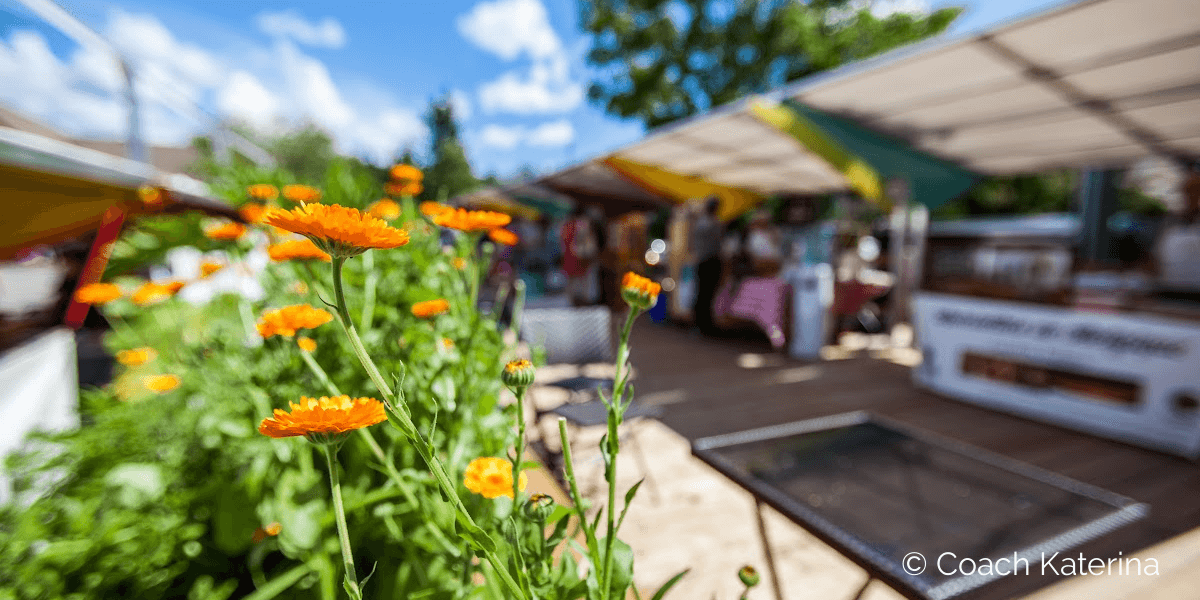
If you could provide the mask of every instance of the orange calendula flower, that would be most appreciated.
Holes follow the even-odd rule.
[[[277,522],[274,522],[266,526],[257,528],[252,535],[252,543],[260,543],[268,537],[273,537],[278,535],[282,531],[281,524]]]
[[[322,197],[322,192],[317,188],[305,185],[292,184],[284,186],[282,190],[282,194],[284,198],[290,201],[303,204],[313,202],[318,202]]]
[[[153,209],[157,209],[162,207],[164,203],[164,195],[161,189],[151,186],[140,186],[137,192],[139,199],[147,208]]]
[[[395,197],[410,196],[415,196],[421,193],[424,189],[422,183],[418,182],[408,182],[404,183],[392,182],[384,185],[384,190],[387,195]]]
[[[508,246],[514,246],[518,244],[519,240],[518,236],[514,233],[507,229],[501,228],[497,228],[488,232],[488,237],[494,242]]]
[[[246,222],[254,224],[260,223],[267,210],[265,205],[253,202],[242,205],[239,209],[239,214]]]
[[[211,239],[221,241],[231,241],[239,239],[246,231],[245,226],[239,223],[231,222],[205,229],[204,234]]]
[[[383,404],[376,399],[364,397],[353,399],[346,395],[314,398],[302,397],[299,403],[290,403],[290,412],[275,408],[273,417],[263,419],[258,432],[273,438],[304,436],[310,441],[316,443],[335,443],[341,440],[343,434],[385,421],[387,417]]]
[[[153,348],[145,347],[125,350],[117,352],[115,357],[118,362],[125,366],[138,366],[156,359],[157,353]]]
[[[451,207],[434,201],[427,201],[420,203],[419,208],[420,212],[427,217],[432,217],[447,211],[455,210]]]
[[[178,376],[170,374],[162,375],[148,376],[143,379],[143,384],[145,388],[158,393],[164,393],[174,389],[181,384],[181,380]]]
[[[269,245],[267,251],[271,260],[278,262],[290,260],[322,260],[326,262],[332,261],[330,255],[319,248],[309,239],[291,240]]]
[[[224,268],[224,265],[220,263],[209,261],[203,261],[200,265],[200,274],[202,278],[206,278],[219,271]]]
[[[375,217],[386,220],[393,220],[399,217],[401,213],[400,205],[391,199],[382,199],[368,206],[367,213]]]
[[[417,167],[410,165],[401,163],[393,166],[390,171],[390,175],[391,179],[397,182],[419,182],[423,180],[423,173]]]
[[[442,299],[431,300],[414,303],[411,310],[413,315],[419,318],[429,318],[447,312],[449,308],[448,300]]]
[[[78,289],[73,298],[78,302],[91,305],[101,305],[120,298],[122,295],[121,289],[114,284],[106,283],[93,283],[82,286]]]
[[[502,496],[513,498],[512,463],[506,459],[494,457],[483,457],[472,460],[464,473],[464,483],[468,490],[481,495],[490,500]],[[528,479],[526,474],[522,472],[519,478],[519,488],[523,491],[526,487]]]
[[[275,335],[290,337],[294,336],[299,329],[312,329],[330,321],[334,318],[329,312],[306,304],[289,306],[264,313],[257,325],[258,331],[263,338],[268,338]]]
[[[658,295],[661,290],[661,286],[647,278],[628,271],[622,279],[622,296],[631,307],[642,310],[648,309],[656,304]]]
[[[488,231],[508,225],[511,221],[511,215],[490,211],[470,211],[462,208],[443,211],[432,216],[434,223],[438,225],[471,233]]]
[[[168,299],[177,291],[166,285],[157,284],[152,282],[146,282],[135,291],[130,299],[138,306],[146,306],[159,303]]]
[[[317,344],[313,339],[306,337],[298,337],[297,340],[297,345],[301,350],[312,353],[317,348]]]
[[[289,211],[274,209],[269,212],[266,218],[267,223],[308,237],[321,249],[332,256],[345,257],[355,256],[373,248],[393,248],[405,245],[410,240],[407,231],[390,226],[383,220],[355,209],[338,205],[304,204]]]
[[[270,201],[278,197],[279,192],[275,185],[268,184],[255,184],[247,187],[247,195],[252,198],[263,201]]]

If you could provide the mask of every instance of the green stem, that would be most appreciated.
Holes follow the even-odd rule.
[[[350,318],[347,304],[345,298],[342,277],[342,267],[346,259],[342,257],[337,257],[332,260],[333,283],[335,295],[336,307],[343,328],[346,333],[353,350],[369,376],[388,404],[393,407],[402,407],[405,415],[407,416],[407,407],[401,403],[397,403],[397,399],[366,351]]]
[[[631,306],[622,332],[618,348],[614,380],[615,385],[609,408],[608,434],[605,440],[608,446],[609,465],[606,471],[608,487],[608,499],[606,519],[607,523],[603,575],[604,598],[608,596],[612,581],[612,567],[613,563],[612,552],[616,531],[615,511],[617,459],[619,451],[619,428],[623,414],[624,405],[623,401],[626,384],[628,378],[626,361],[628,356],[628,346],[632,325],[639,312]]]
[[[411,417],[407,407],[399,395],[393,393],[364,347],[350,319],[345,299],[341,273],[345,257],[335,257],[332,262],[333,280],[337,311],[344,330],[357,357],[379,391],[384,397],[389,409],[389,423],[398,428],[408,438],[422,458],[454,509],[460,521],[470,529],[474,535],[486,538],[486,534],[476,525],[458,495],[456,486],[452,483],[443,464],[432,452],[432,444],[417,428]],[[482,552],[506,585],[519,598],[527,598],[493,550],[484,548]]]
[[[369,429],[360,427],[357,431],[367,444],[376,458],[381,462],[389,477],[410,503],[419,508],[421,505],[392,462],[387,457],[382,448],[375,439]],[[343,395],[332,382],[324,370],[307,351],[301,350],[301,357],[308,367],[327,389],[331,395],[336,396]]]
[[[363,265],[366,275],[366,279],[364,287],[364,297],[360,325],[365,331],[371,328],[376,300],[376,290],[378,283],[378,274],[374,267],[373,251],[369,251],[363,254]]]
[[[315,361],[310,352],[300,349],[301,358],[322,384],[332,396],[338,396],[343,395],[332,382],[322,367]]]
[[[514,514],[517,509],[518,501],[520,497],[519,482],[519,477],[523,460],[525,429],[525,423],[524,398],[527,388],[521,387],[516,390],[516,402],[517,412],[516,416],[517,424],[517,436],[515,444],[515,459],[512,466],[513,490],[513,508]]]
[[[514,297],[513,308],[510,321],[510,329],[514,334],[514,336],[519,335],[519,328],[526,297],[526,284],[522,279],[518,278],[513,282],[514,292]]]
[[[336,458],[336,451],[329,444],[323,447],[329,470],[330,482],[345,572],[345,580],[347,591],[353,600],[361,600],[362,594],[358,584],[346,522]]]
[[[577,480],[573,466],[573,461],[566,429],[566,419],[559,417],[558,423],[564,463],[564,468],[575,511],[585,535],[589,548],[597,549],[598,545],[594,531],[585,513],[583,499],[578,487]],[[592,556],[593,564],[599,563],[598,556]]]

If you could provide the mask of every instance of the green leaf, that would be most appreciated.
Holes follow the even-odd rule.
[[[633,573],[634,554],[631,548],[624,542],[615,538],[612,542],[612,578],[610,583],[611,591],[617,592],[616,597],[621,598],[625,597],[625,592],[632,583]],[[601,547],[606,544],[602,540]]]
[[[302,578],[314,569],[308,564],[302,564],[296,566],[271,580],[251,594],[244,597],[243,600],[271,600],[288,589]]]
[[[651,598],[651,600],[662,600],[665,594],[688,573],[691,569],[685,569],[668,580]]]
[[[625,494],[625,501],[616,525],[616,529],[619,530],[622,525],[632,501],[641,485],[645,480],[644,478],[633,485]]]

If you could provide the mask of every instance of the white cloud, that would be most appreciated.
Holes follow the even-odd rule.
[[[403,147],[421,143],[429,134],[416,109],[398,106],[387,92],[367,84],[349,95],[341,89],[324,63],[301,52],[286,34],[270,46],[255,47],[234,57],[223,57],[198,46],[180,41],[155,16],[130,14],[119,11],[111,12],[106,32],[134,66],[144,137],[151,144],[179,145],[214,128],[210,113],[249,124],[267,132],[304,121],[315,123],[330,133],[339,151],[357,154],[384,165]],[[64,58],[55,55],[40,32],[16,30],[0,41],[0,101],[71,136],[121,140],[127,133],[128,111],[124,96],[124,77],[117,62],[105,51],[80,47]]]
[[[526,55],[531,61],[528,72],[517,70],[507,71],[494,80],[482,84],[478,90],[480,106],[488,113],[504,112],[520,114],[566,113],[580,106],[584,99],[584,86],[570,77],[568,55],[560,38],[551,26],[546,9],[540,0],[493,0],[479,3],[469,12],[457,19],[459,33],[474,45],[507,61]]]
[[[289,38],[303,44],[319,47],[334,48],[341,48],[345,43],[345,31],[339,22],[331,17],[326,17],[319,22],[310,22],[294,11],[283,11],[279,12],[266,12],[259,15],[258,24],[261,30],[268,35],[285,38]]]
[[[556,121],[544,123],[531,129],[519,125],[509,126],[490,124],[484,127],[479,133],[479,140],[483,145],[504,150],[510,150],[522,144],[539,147],[560,147],[570,144],[574,139],[575,131],[571,122],[566,119],[561,119]]]
[[[569,144],[574,140],[575,132],[573,125],[566,118],[557,121],[545,123],[533,129],[527,136],[527,141],[530,145],[548,147],[561,147]]]
[[[115,61],[99,52],[80,47],[69,62],[60,61],[50,49],[46,40],[40,33],[29,31],[14,31],[7,43],[0,38],[0,82],[0,100],[27,115],[55,125],[69,133],[114,138],[125,131],[127,118],[123,102],[112,91],[122,89],[121,76]]]
[[[483,144],[487,146],[502,149],[511,149],[520,144],[525,136],[525,128],[518,126],[509,127],[491,124],[484,127],[480,133],[480,139]]]
[[[562,43],[550,24],[546,9],[540,0],[497,0],[478,4],[468,13],[459,17],[457,21],[458,32],[477,46],[506,60],[513,60],[523,52],[534,58],[545,58],[557,55],[562,51]]]
[[[283,74],[290,96],[304,116],[310,117],[317,123],[335,131],[350,125],[355,117],[354,112],[344,100],[323,63],[302,53],[290,43],[283,41],[278,44],[277,49]]]
[[[886,18],[894,14],[906,13],[911,14],[929,14],[931,7],[929,0],[874,0],[871,2],[870,11],[874,17],[881,19]]]
[[[466,93],[457,89],[453,89],[449,95],[449,99],[455,118],[461,122],[468,120],[472,114],[472,105]]]
[[[245,122],[262,131],[272,129],[281,115],[281,101],[265,87],[256,76],[242,70],[233,72],[217,93],[216,106],[221,113]]]
[[[358,119],[346,137],[353,143],[356,150],[363,153],[377,164],[385,164],[396,157],[401,148],[414,145],[428,135],[428,128],[415,112],[396,109],[388,109],[370,119]]]
[[[480,102],[484,110],[489,113],[506,112],[523,114],[566,113],[582,105],[585,96],[583,85],[568,78],[565,72],[565,61],[553,61],[534,65],[526,76],[514,71],[505,72],[498,79],[482,84],[479,91]]]

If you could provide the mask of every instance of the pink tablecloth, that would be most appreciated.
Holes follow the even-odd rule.
[[[720,289],[714,300],[713,310],[716,318],[735,318],[751,321],[761,328],[767,335],[773,347],[780,350],[785,344],[785,324],[787,304],[790,293],[790,286],[783,280],[772,278],[746,278],[738,285],[727,284]]]

